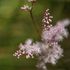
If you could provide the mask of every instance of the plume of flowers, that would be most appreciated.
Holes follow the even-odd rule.
[[[50,13],[48,12],[49,10],[48,8],[45,12],[44,17],[42,21],[43,22],[42,26],[43,28],[42,33],[41,37],[42,35],[42,40],[45,45],[43,46],[45,47],[41,46],[40,48],[42,48],[41,51],[41,55],[39,57],[39,61],[37,65],[37,67],[41,70],[47,70],[46,65],[46,63],[49,63],[56,64],[57,60],[61,57],[63,56],[63,49],[62,49],[60,44],[59,46],[59,42],[63,40],[63,37],[66,37],[67,38],[69,33],[68,32],[66,28],[66,25],[67,27],[70,23],[70,21],[67,19],[57,22],[57,24],[53,26],[52,24],[49,24],[53,21],[50,19],[54,17],[50,16]],[[47,46],[48,44],[48,48],[46,49],[46,44]],[[44,49],[46,50],[42,50]]]
[[[52,21],[53,16],[51,16],[49,12],[48,13],[49,9],[47,9],[44,14],[44,17],[42,21],[43,22],[42,27],[43,25],[43,31],[48,29],[53,25],[49,23],[53,22]]]
[[[56,64],[57,60],[63,56],[63,49],[62,49],[60,44],[58,43],[63,40],[64,36],[65,37],[67,38],[69,33],[68,32],[66,28],[70,23],[70,20],[67,19],[57,22],[56,25],[52,26],[54,25],[51,24],[53,16],[50,15],[49,10],[50,9],[47,9],[44,14],[44,16],[42,22],[42,28],[41,41],[40,42],[36,41],[35,43],[31,40],[33,39],[27,39],[23,45],[22,42],[19,46],[19,50],[14,53],[14,54],[12,55],[17,56],[18,59],[21,55],[25,55],[27,57],[25,58],[30,58],[30,57],[34,58],[34,56],[37,56],[38,58],[38,62],[36,66],[39,68],[37,69],[43,70],[47,70],[46,65],[46,63]],[[22,10],[27,11],[31,10],[31,7],[30,7],[26,5],[22,6],[24,7],[21,7]],[[35,0],[28,0],[28,2],[33,2],[37,0]]]
[[[22,55],[26,54],[26,58],[28,58],[32,57],[33,58],[35,56],[32,56],[36,54],[37,55],[41,53],[40,48],[38,45],[40,43],[36,42],[38,43],[33,43],[31,39],[28,39],[23,46],[22,42],[19,46],[19,50],[16,52],[15,52],[14,56],[18,56],[16,57],[18,58]]]

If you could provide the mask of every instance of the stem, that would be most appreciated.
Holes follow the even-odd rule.
[[[36,29],[36,31],[39,35],[39,37],[41,37],[40,32],[34,20],[34,18],[32,13],[33,7],[33,3],[32,5],[32,9],[28,12],[30,12],[30,14],[33,24]]]

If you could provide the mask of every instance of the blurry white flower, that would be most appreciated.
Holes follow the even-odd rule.
[[[41,70],[47,70],[46,65],[46,63],[49,63],[56,64],[57,60],[63,56],[63,50],[57,42],[53,42],[53,44],[52,42],[50,47],[50,44],[46,43],[40,43],[40,47],[41,53],[38,57],[38,61],[39,61],[36,66]]]
[[[56,64],[57,60],[61,57],[63,56],[63,50],[60,46],[59,44],[54,42],[51,47],[51,48],[47,50],[50,50],[48,56],[49,57],[48,62],[54,64]]]
[[[61,49],[60,45],[57,43],[55,42],[51,44],[51,45],[50,47],[48,43],[48,45],[46,44],[42,44],[44,45],[40,46],[41,50],[41,55],[40,53],[39,60],[42,61],[42,59],[45,63],[49,63],[56,64],[57,60],[62,56],[63,56],[63,49]],[[45,47],[48,46],[47,48]]]
[[[57,22],[57,25],[60,25],[64,27],[68,26],[70,24],[70,20],[67,19]]]
[[[46,64],[42,61],[39,61],[36,66],[39,70],[47,70]]]
[[[33,8],[28,6],[29,5],[24,5],[24,6],[20,8],[25,11],[29,11]]]
[[[58,23],[54,26],[57,27],[59,29],[61,30],[59,30],[61,35],[65,37],[68,37],[68,33],[69,34],[66,28],[70,23],[70,20],[67,19],[62,21],[56,22]]]
[[[28,0],[28,2],[36,2],[36,0]]]
[[[32,39],[27,39],[25,42],[25,44],[29,45],[32,44]]]

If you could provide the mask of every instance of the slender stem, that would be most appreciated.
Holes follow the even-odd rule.
[[[36,29],[36,31],[39,35],[39,37],[41,37],[40,32],[34,20],[34,18],[32,13],[33,7],[33,2],[32,5],[32,9],[28,12],[30,12],[30,14],[33,24]]]

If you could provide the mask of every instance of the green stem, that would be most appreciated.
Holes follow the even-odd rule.
[[[33,7],[33,3],[32,5],[32,9],[30,10],[30,14],[33,24],[34,28],[35,26],[36,31],[39,35],[39,37],[41,37],[40,32],[34,20],[34,18],[32,13]]]

